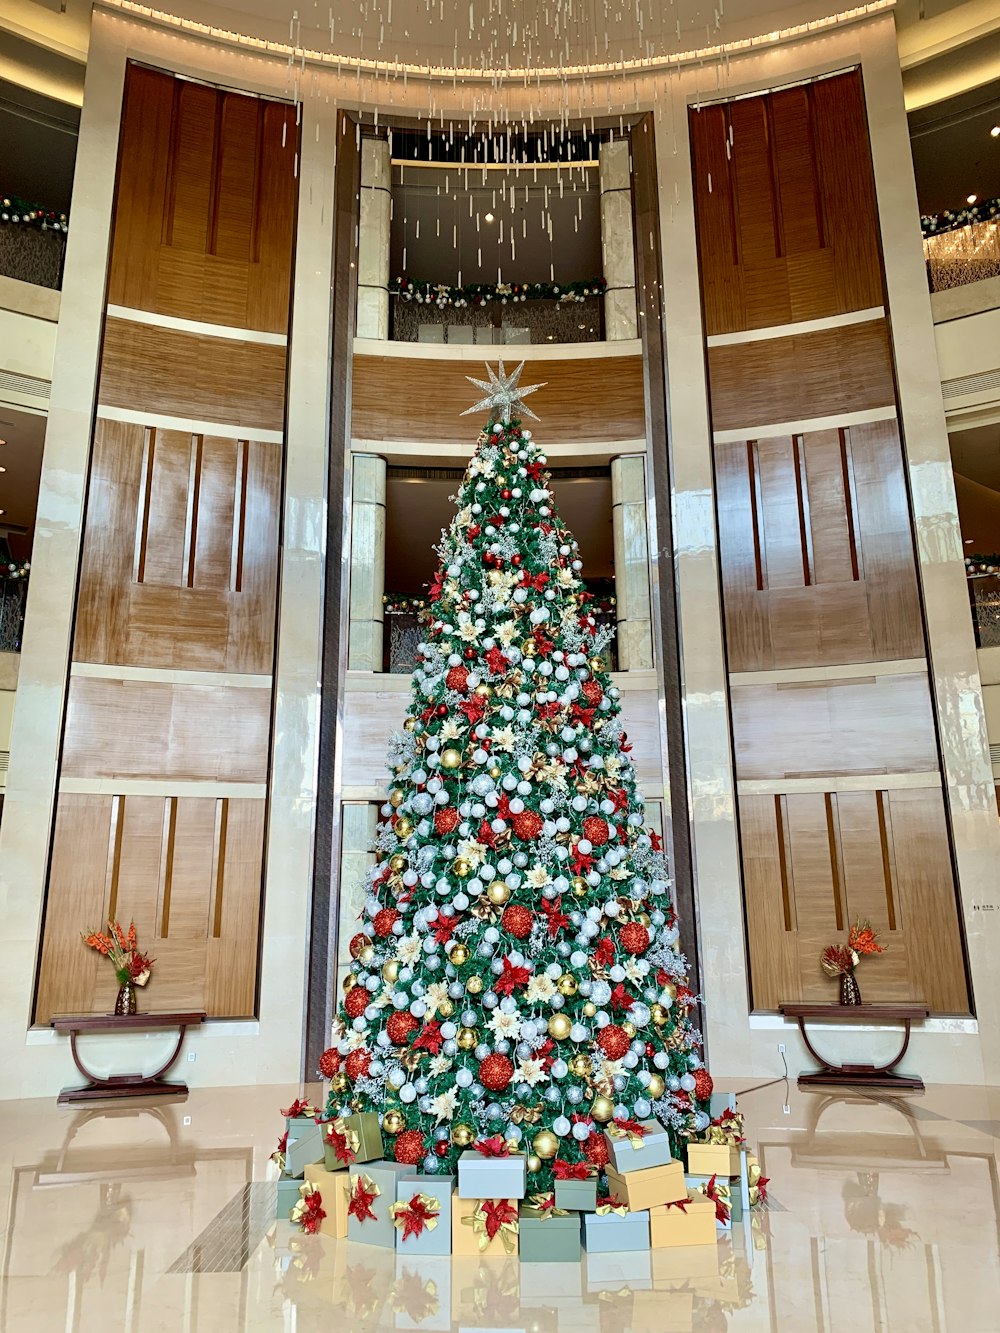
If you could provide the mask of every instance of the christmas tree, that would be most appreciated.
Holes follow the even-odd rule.
[[[351,941],[352,964],[324,1072],[332,1078],[327,1117],[374,1110],[381,1118],[386,1156],[436,1172],[454,1172],[459,1154],[477,1139],[501,1135],[526,1151],[530,1190],[550,1187],[553,1160],[606,1165],[605,1125],[657,1118],[676,1140],[708,1126],[707,1101],[712,1088],[696,1030],[660,838],[646,824],[615,688],[600,657],[609,635],[588,612],[577,543],[557,518],[543,452],[514,414],[535,417],[520,400],[539,386],[517,388],[522,366],[508,378],[502,364],[479,384],[486,396],[471,410],[491,412],[457,496],[458,511],[443,538],[404,731],[392,737],[389,784],[361,926]]]

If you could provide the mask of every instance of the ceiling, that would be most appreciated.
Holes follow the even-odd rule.
[[[22,87],[8,80],[0,78],[0,180],[5,191],[58,212],[69,212],[80,118],[79,109]]]
[[[0,507],[6,511],[0,518],[0,532],[6,526],[27,528],[27,536],[10,536],[11,551],[20,559],[29,558],[36,511],[46,422],[46,417],[25,412],[0,404],[0,438],[7,441],[0,449],[0,464],[5,470],[0,476]]]
[[[968,194],[975,194],[980,201],[1000,196],[1000,137],[991,136],[991,129],[1000,124],[1000,86],[994,85],[976,89],[909,113],[908,118],[918,199],[921,214],[930,214],[964,207]]]

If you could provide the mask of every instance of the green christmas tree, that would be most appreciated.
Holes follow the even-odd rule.
[[[519,400],[539,386],[517,389],[522,367],[507,377],[501,361],[474,410],[491,411],[457,497],[458,511],[443,539],[405,729],[392,738],[388,791],[360,929],[351,942],[352,965],[324,1072],[332,1077],[327,1116],[374,1110],[381,1117],[386,1156],[436,1172],[455,1171],[458,1155],[475,1140],[499,1134],[522,1144],[528,1156],[529,1192],[550,1186],[553,1160],[606,1164],[605,1125],[657,1118],[676,1138],[706,1126],[711,1083],[695,1026],[660,839],[646,824],[615,688],[599,657],[609,635],[588,612],[577,543],[557,518],[543,452],[513,413],[535,417]]]

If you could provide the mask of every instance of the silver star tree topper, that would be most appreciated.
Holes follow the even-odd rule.
[[[518,388],[518,382],[525,365],[524,361],[508,376],[505,371],[504,364],[501,359],[498,363],[498,374],[487,362],[486,367],[489,378],[486,382],[467,375],[469,381],[483,391],[485,396],[460,415],[476,414],[489,409],[491,420],[498,420],[508,425],[514,411],[536,420],[540,418],[523,403],[523,398],[543,387],[545,383]]]

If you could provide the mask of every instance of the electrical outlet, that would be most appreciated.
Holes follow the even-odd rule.
[[[783,1055],[785,1052],[785,1043],[778,1043],[778,1052]]]
[[[197,1051],[188,1051],[187,1058],[188,1062],[195,1062],[197,1059]]]
[[[783,1114],[788,1115],[790,1114],[790,1105],[786,1103],[783,1106]]]
[[[192,1116],[184,1116],[182,1122],[184,1126],[190,1126],[192,1122]]]

